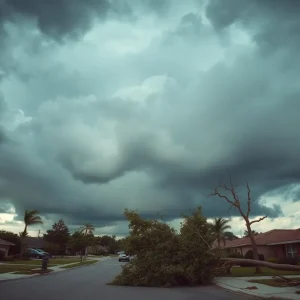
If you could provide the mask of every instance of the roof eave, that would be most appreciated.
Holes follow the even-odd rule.
[[[292,240],[290,241],[286,241],[274,243],[267,244],[267,246],[278,245],[289,244],[296,243],[300,243],[300,240]]]

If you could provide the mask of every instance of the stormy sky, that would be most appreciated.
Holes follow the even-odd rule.
[[[253,201],[252,217],[269,214],[269,219],[258,228],[263,230],[281,227],[298,228],[300,211],[300,133],[300,86],[298,80],[300,61],[298,57],[300,42],[300,3],[292,0],[202,0],[147,0],[51,0],[0,0],[0,227],[16,231],[21,227],[20,220],[25,209],[38,209],[46,222],[42,230],[62,217],[73,228],[88,222],[94,224],[98,232],[121,236],[127,233],[127,226],[122,214],[125,208],[137,209],[146,217],[163,216],[165,220],[175,223],[181,213],[201,205],[207,217],[233,217],[235,228],[243,226],[236,212],[220,199],[207,197],[213,188],[231,178],[237,186],[242,200],[246,200],[245,181],[250,183]]]

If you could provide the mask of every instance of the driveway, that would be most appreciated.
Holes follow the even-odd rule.
[[[190,300],[197,299],[213,300],[230,299],[252,300],[257,298],[232,293],[214,286],[194,288],[176,288],[172,289],[156,288],[139,288],[111,286],[105,284],[109,282],[121,271],[121,264],[114,258],[101,262],[93,265],[66,271],[24,279],[8,281],[0,283],[0,299],[11,300],[21,299],[26,300],[93,300],[97,299],[110,300],[133,300],[137,299],[148,300],[165,300],[169,299],[176,300],[181,300],[186,299]]]

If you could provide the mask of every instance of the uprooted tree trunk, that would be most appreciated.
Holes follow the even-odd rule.
[[[262,266],[267,267],[271,269],[277,270],[292,271],[300,271],[300,266],[294,265],[284,264],[280,264],[263,261],[257,260],[248,259],[234,258],[222,258],[219,260],[223,261],[227,262],[226,263],[229,267],[235,264],[244,264],[256,266]]]
[[[217,196],[223,199],[231,205],[230,208],[235,207],[245,221],[245,224],[248,232],[252,247],[253,253],[253,257],[255,261],[259,261],[259,258],[257,246],[252,231],[251,226],[253,223],[257,223],[263,220],[267,217],[267,215],[258,219],[250,221],[249,219],[251,210],[251,191],[248,183],[246,184],[247,188],[247,210],[245,213],[242,208],[239,197],[236,192],[235,188],[232,182],[231,177],[230,180],[230,187],[225,184],[221,185],[214,189],[214,191],[209,195],[212,196]],[[232,199],[229,198],[229,196],[221,194],[218,189],[221,189],[226,192],[230,192]],[[259,264],[256,264],[256,273],[261,273],[261,268],[260,270]]]

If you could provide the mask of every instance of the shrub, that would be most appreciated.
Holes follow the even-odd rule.
[[[268,262],[273,263],[278,263],[278,258],[271,258],[267,259]]]
[[[219,249],[212,249],[211,245],[215,239],[210,233],[208,224],[206,220],[202,215],[200,207],[198,210],[186,218],[181,227],[180,233],[178,233],[167,224],[156,220],[148,220],[142,219],[138,213],[134,211],[125,210],[125,215],[129,222],[130,234],[126,239],[126,247],[125,252],[136,256],[135,259],[123,267],[121,274],[116,277],[112,283],[116,285],[165,287],[180,286],[191,286],[211,283],[219,268],[221,253]]]
[[[297,265],[298,261],[296,258],[286,257],[283,257],[279,258],[277,263],[280,264],[286,264],[293,265]]]
[[[5,252],[2,250],[0,250],[0,261],[3,261],[5,256]]]

